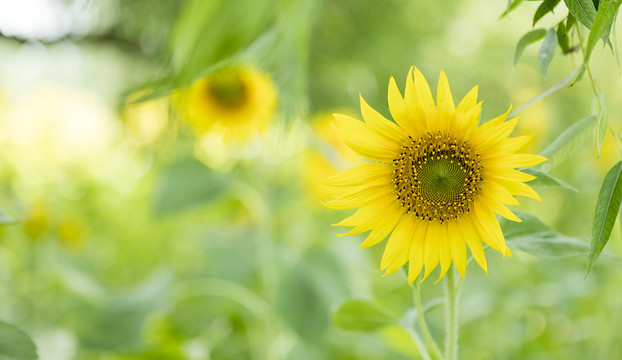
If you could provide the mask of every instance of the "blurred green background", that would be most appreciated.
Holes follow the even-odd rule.
[[[581,62],[580,56],[556,56],[544,81],[539,72],[534,44],[513,67],[515,43],[532,27],[531,17],[540,2],[527,2],[501,19],[507,3],[480,0],[422,1],[384,0],[298,1],[32,0],[0,3],[0,207],[16,222],[0,228],[0,319],[21,328],[33,338],[40,359],[293,359],[406,359],[418,357],[410,337],[396,326],[373,332],[350,332],[337,327],[331,318],[341,303],[350,298],[371,299],[399,317],[412,307],[411,292],[401,271],[383,279],[379,266],[383,245],[361,251],[362,236],[336,237],[340,230],[329,226],[349,213],[323,209],[317,188],[323,177],[362,161],[345,152],[325,125],[327,114],[337,111],[358,115],[358,93],[387,117],[386,91],[390,75],[403,88],[407,71],[413,64],[423,71],[434,90],[440,70],[446,70],[456,100],[478,83],[485,121],[505,111],[511,103],[515,109],[571,73]],[[622,299],[619,295],[622,273],[616,256],[622,249],[617,227],[607,248],[609,252],[585,278],[586,255],[537,257],[514,249],[512,259],[489,252],[489,275],[477,268],[469,269],[462,290],[460,352],[461,359],[622,359]],[[269,130],[260,143],[213,169],[195,157],[195,136],[173,104],[175,92],[220,67],[238,63],[250,65],[270,74],[278,90],[278,105]],[[517,211],[531,214],[561,233],[588,242],[596,199],[604,173],[619,159],[613,139],[607,137],[600,158],[592,138],[552,173],[578,189],[538,188],[544,204],[523,198]],[[587,80],[561,90],[521,112],[517,134],[534,134],[529,152],[540,152],[565,129],[593,111],[592,88]],[[605,96],[611,126],[618,130],[620,69],[610,50],[597,46],[591,63],[595,79]],[[444,323],[442,308],[428,312],[432,333],[442,341]],[[422,283],[424,301],[432,305],[443,293],[441,284]],[[563,3],[538,24],[551,27],[568,14]]]

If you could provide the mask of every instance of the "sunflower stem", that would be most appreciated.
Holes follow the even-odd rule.
[[[422,359],[427,360],[431,360],[431,358],[422,340],[419,335],[415,330],[408,326],[404,326],[403,328],[412,338],[418,351],[421,356]]]
[[[431,351],[433,358],[442,360],[443,358],[442,354],[436,342],[432,336],[427,325],[422,308],[420,285],[419,281],[416,279],[412,285],[413,296],[418,316],[419,323],[428,347]]]
[[[447,273],[446,278],[446,330],[447,332],[445,342],[445,360],[457,360],[458,340],[458,297],[460,288],[456,286],[454,278],[454,271],[452,267]],[[458,282],[460,287],[462,282]]]

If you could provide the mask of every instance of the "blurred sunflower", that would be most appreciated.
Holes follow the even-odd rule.
[[[377,244],[390,234],[380,265],[390,274],[409,262],[409,282],[413,282],[425,266],[424,279],[440,264],[441,270],[439,280],[446,274],[453,261],[460,274],[464,276],[467,258],[466,244],[479,265],[487,272],[483,242],[504,255],[511,255],[507,247],[495,213],[514,221],[522,221],[505,205],[518,205],[514,195],[526,196],[541,201],[536,192],[524,183],[535,178],[513,168],[533,166],[547,160],[541,156],[514,153],[530,141],[531,136],[509,137],[518,122],[518,117],[505,122],[510,110],[478,127],[481,105],[477,100],[478,87],[474,87],[455,107],[445,72],[441,72],[436,97],[436,104],[426,80],[418,69],[412,67],[407,78],[405,96],[401,95],[394,79],[390,79],[388,94],[389,109],[396,123],[388,120],[369,106],[361,97],[361,111],[365,122],[343,115],[335,114],[339,132],[346,144],[363,156],[376,161],[351,168],[327,180],[328,191],[336,198],[325,203],[332,209],[359,208],[354,214],[335,225],[355,227],[346,236],[371,230],[361,247],[368,247]]]
[[[199,135],[216,132],[226,141],[244,142],[256,133],[260,133],[266,130],[275,108],[276,102],[276,88],[268,75],[250,67],[230,67],[218,71],[208,76],[199,79],[190,86],[187,96],[187,120],[195,129]]]

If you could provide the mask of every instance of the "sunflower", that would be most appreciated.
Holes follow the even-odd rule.
[[[509,137],[517,123],[518,117],[506,121],[510,110],[480,126],[478,124],[482,103],[477,101],[478,86],[474,87],[455,107],[446,75],[441,71],[437,90],[436,104],[426,80],[418,69],[410,68],[403,98],[394,79],[390,79],[388,93],[389,110],[395,122],[386,119],[360,98],[361,110],[365,122],[340,114],[335,114],[338,132],[346,144],[361,155],[374,161],[359,165],[327,179],[327,191],[335,198],[325,203],[328,207],[341,210],[358,208],[357,212],[335,225],[355,227],[342,236],[356,234],[371,230],[361,247],[365,248],[377,244],[389,236],[381,262],[381,269],[390,274],[409,262],[409,282],[413,282],[425,267],[423,280],[440,264],[440,280],[450,268],[452,260],[460,274],[464,276],[467,260],[467,245],[477,263],[487,272],[483,243],[504,255],[511,256],[495,213],[514,221],[522,221],[505,205],[519,205],[514,196],[524,196],[541,201],[536,192],[524,183],[533,180],[534,176],[520,172],[514,168],[534,166],[546,160],[543,156],[515,153],[531,140],[531,136]]]
[[[276,90],[274,84],[268,75],[250,67],[229,67],[197,80],[191,85],[187,93],[186,114],[188,123],[193,126],[198,134],[217,133],[226,141],[243,142],[247,140],[254,134],[263,132],[268,126],[276,105]]]

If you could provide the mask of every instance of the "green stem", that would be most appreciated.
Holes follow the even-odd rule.
[[[430,356],[422,340],[415,330],[413,329],[409,326],[403,326],[403,328],[412,338],[415,344],[415,346],[423,359],[426,360],[431,360]]]
[[[445,350],[446,360],[457,360],[458,338],[458,304],[457,300],[458,296],[459,288],[457,288],[454,279],[454,271],[452,267],[447,273],[446,278],[446,332],[447,330],[445,345]]]
[[[591,69],[588,61],[585,64],[587,74],[588,74],[594,95],[598,104],[598,110],[600,114],[604,111],[602,101],[601,103],[600,95],[592,74]],[[576,23],[575,26],[576,32],[579,39],[580,48],[584,58],[585,58],[585,50],[579,26]],[[622,153],[622,146],[617,138],[617,134],[612,127],[611,124],[607,124],[607,128],[612,134],[616,140],[616,145],[620,153]]]
[[[432,336],[427,325],[422,308],[421,294],[420,289],[420,282],[416,280],[412,285],[413,299],[414,297],[415,304],[417,311],[419,323],[425,339],[428,346],[431,349],[432,355],[435,359],[443,359],[442,354],[436,342]]]

